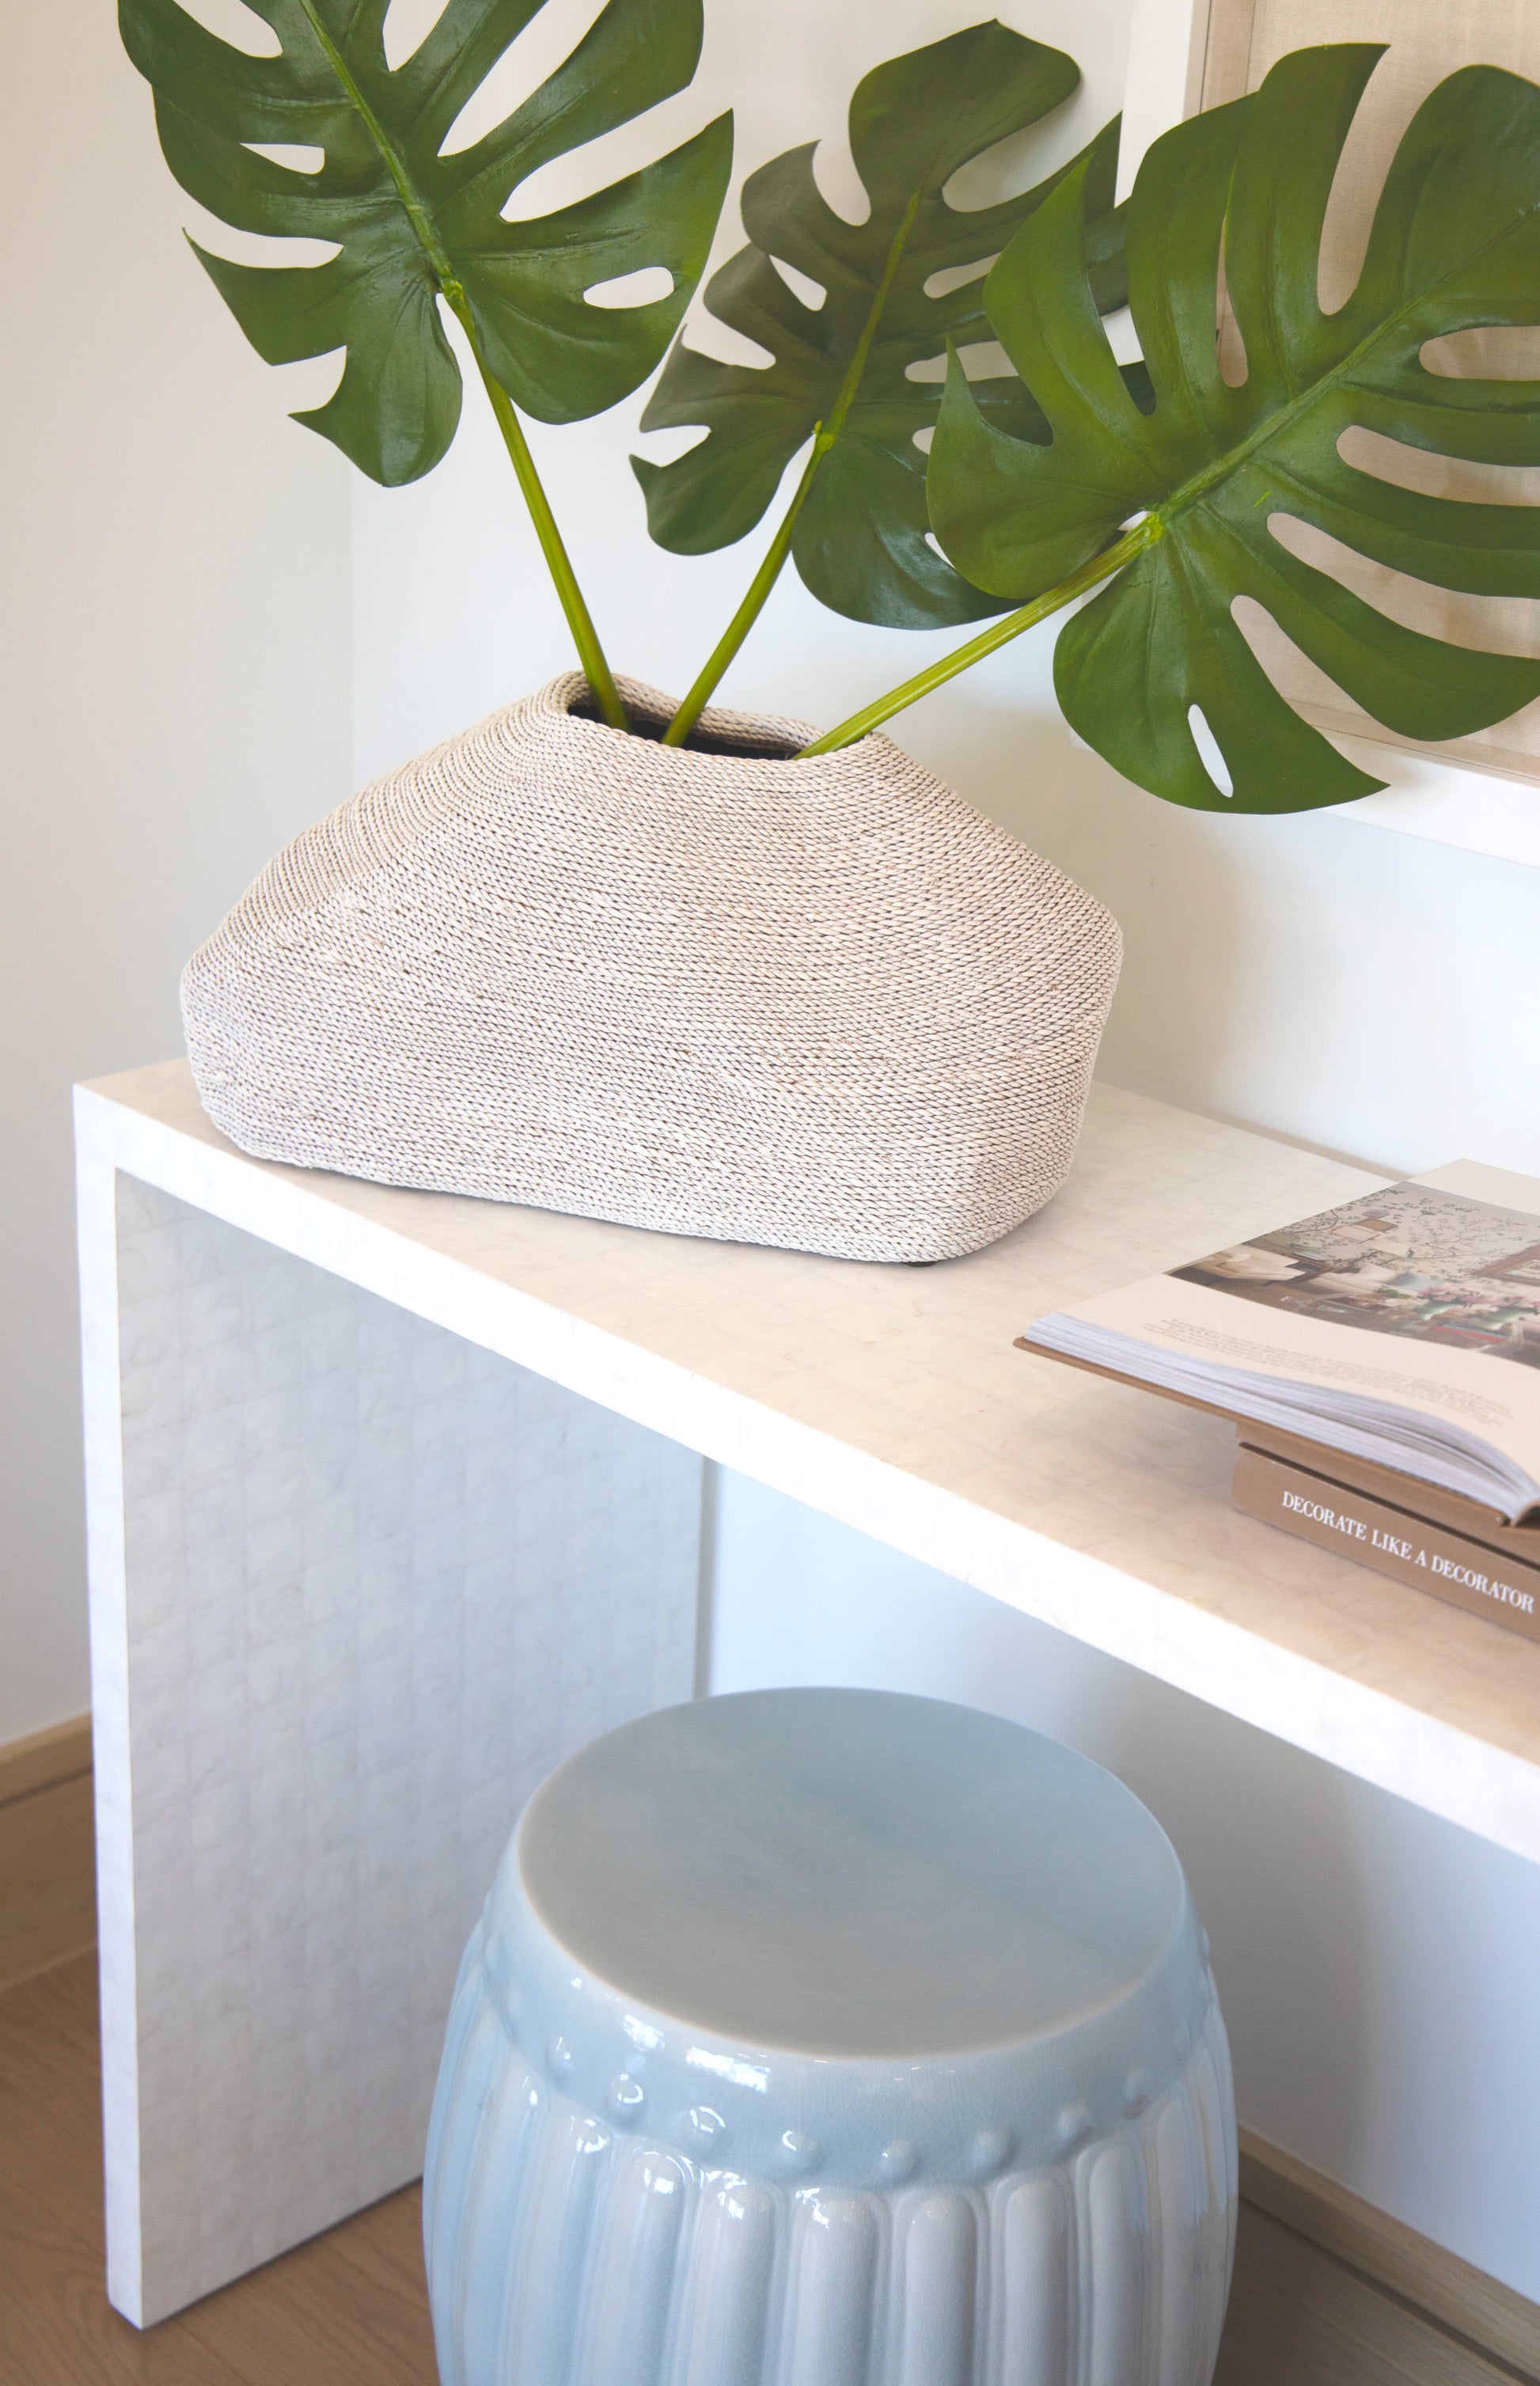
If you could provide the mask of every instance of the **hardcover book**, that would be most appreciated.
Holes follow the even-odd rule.
[[[1333,1454],[1289,1436],[1268,1436],[1262,1428],[1242,1425],[1236,1453],[1232,1501],[1242,1512],[1533,1639],[1540,1640],[1540,1526],[1507,1526],[1495,1513],[1390,1471]]]

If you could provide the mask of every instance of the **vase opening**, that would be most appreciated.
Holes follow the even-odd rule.
[[[680,751],[761,761],[792,760],[801,751],[800,740],[794,735],[778,735],[768,728],[757,734],[739,729],[713,727],[709,712],[697,721]],[[630,735],[659,744],[673,715],[673,705],[651,705],[638,699],[636,689],[628,682],[627,707],[632,724]],[[599,706],[591,690],[580,681],[577,692],[565,708],[570,716],[606,727]]]

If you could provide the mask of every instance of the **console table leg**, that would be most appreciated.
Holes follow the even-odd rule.
[[[520,1803],[547,1768],[596,1732],[693,1690],[702,1468],[697,1455],[123,1174],[88,1143],[81,1150],[81,1198],[110,2297],[131,2320],[148,2325],[416,2176],[457,1958]]]

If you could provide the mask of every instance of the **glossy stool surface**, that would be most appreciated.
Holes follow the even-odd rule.
[[[525,1808],[461,1968],[430,2140],[425,2219],[444,2386],[1206,2386],[1217,2348],[1231,2258],[1235,2158],[1227,2054],[1202,1937],[1175,1853],[1152,1816],[1112,1775],[1044,1738],[975,1711],[889,1693],[800,1689],[753,1693],[665,1710],[607,1735],[559,1767]]]

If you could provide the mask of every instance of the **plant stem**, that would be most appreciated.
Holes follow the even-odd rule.
[[[346,97],[358,115],[392,180],[407,218],[432,268],[441,292],[462,326],[500,427],[591,688],[611,727],[629,730],[630,724],[510,398],[490,372],[482,354],[470,305],[434,226],[432,213],[413,183],[406,160],[370,105],[314,0],[298,0],[298,5]]]
[[[871,347],[919,207],[920,193],[917,190],[908,202],[892,242],[870,307],[826,421],[815,424],[811,454],[773,539],[740,605],[665,734],[664,744],[682,745],[765,604],[789,554],[794,527],[823,460],[839,439],[865,372]]]
[[[1153,512],[1061,584],[999,620],[981,634],[802,748],[798,760],[842,750],[882,723],[1114,574],[1163,534],[1164,523]]]
[[[607,724],[626,732],[632,726],[512,403],[477,352],[476,361],[507,446],[563,610],[573,635],[582,670]]]
[[[813,449],[789,506],[741,603],[664,734],[663,743],[670,747],[682,745],[763,607],[787,558],[795,521],[826,451],[815,431]]]
[[[609,726],[627,731],[631,725],[511,399],[491,372],[481,353],[472,315],[461,285],[450,282],[443,293],[464,331],[502,434],[590,686]]]

